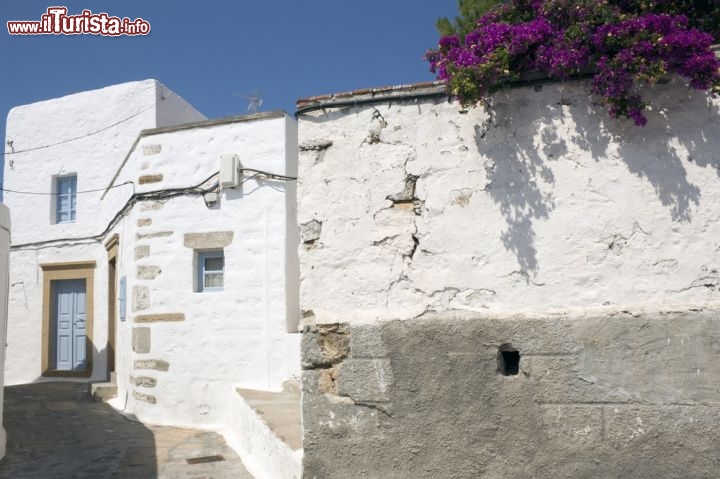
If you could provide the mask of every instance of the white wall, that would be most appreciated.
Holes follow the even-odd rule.
[[[11,225],[9,209],[5,205],[0,205],[0,459],[5,456],[6,448],[6,432],[2,424],[4,397],[4,373],[6,332],[7,326],[8,296],[8,263],[10,244],[10,231]]]
[[[195,108],[174,92],[161,83],[155,81],[157,105],[156,112],[156,126],[159,127],[175,125],[182,123],[205,120],[206,118],[202,113],[198,112]]]
[[[300,275],[298,251],[298,245],[300,241],[299,227],[297,221],[297,181],[289,181],[285,183],[286,191],[285,199],[286,207],[286,248],[285,252],[286,298],[287,310],[286,315],[288,332],[298,332],[300,321],[299,291]],[[286,175],[296,177],[298,173],[298,125],[294,118],[288,116],[285,123],[286,133],[285,153]]]
[[[13,146],[5,145],[4,202],[17,213],[13,233],[13,249],[10,256],[11,270],[9,307],[8,348],[6,371],[7,384],[25,383],[39,379],[41,366],[42,272],[38,264],[74,261],[96,261],[94,334],[91,339],[96,348],[92,380],[102,379],[107,374],[104,349],[107,342],[107,254],[101,241],[88,240],[86,245],[76,246],[74,241],[52,245],[27,245],[48,240],[83,238],[100,234],[133,191],[131,184],[114,189],[102,200],[102,194],[143,129],[204,118],[176,95],[153,79],[122,84],[13,108],[8,115],[6,138]],[[77,221],[73,223],[55,224],[53,205],[53,176],[77,173],[79,191],[94,190],[98,191],[78,195]],[[8,191],[43,193],[32,195]]]
[[[94,309],[93,332],[90,338],[93,346],[93,375],[88,379],[72,379],[96,381],[105,380],[107,373],[107,353],[106,348],[108,335],[107,322],[107,253],[102,245],[94,244],[77,246],[52,247],[30,250],[10,251],[10,276],[8,326],[8,334],[5,367],[5,380],[7,385],[21,384],[42,380],[64,380],[60,378],[41,378],[43,282],[41,264],[62,262],[85,261],[96,261],[94,273]]]
[[[156,82],[151,80],[118,85],[13,108],[8,115],[6,141],[12,141],[12,148],[6,147],[6,152],[18,152],[47,145],[53,146],[5,156],[5,188],[13,190],[52,193],[53,176],[78,173],[78,191],[102,189],[108,185],[110,179],[142,129],[155,127]],[[17,218],[13,239],[14,245],[43,240],[67,237],[78,237],[98,234],[104,225],[105,218],[97,214],[102,191],[78,196],[77,221],[73,223],[54,224],[53,195],[40,196],[6,192],[4,201],[12,210],[23,211],[23,216]],[[127,121],[93,135],[85,136],[124,119]],[[55,145],[73,138],[79,139]]]
[[[613,121],[592,100],[583,81],[532,88],[512,88],[496,94],[490,112],[480,106],[462,114],[458,104],[441,99],[393,100],[339,110],[325,108],[300,115],[300,142],[299,224],[320,221],[323,227],[316,244],[301,246],[301,304],[308,323],[351,322],[414,318],[427,312],[463,312],[477,316],[540,315],[571,312],[665,310],[718,307],[720,296],[720,156],[719,102],[676,82],[645,89],[642,95],[651,102],[648,125],[642,129],[625,120]],[[394,206],[388,197],[403,192],[408,174],[417,176],[417,205]],[[317,145],[333,144],[320,152]]]
[[[117,275],[127,277],[127,321],[118,320],[115,357],[119,395],[114,405],[149,422],[219,428],[230,418],[230,400],[235,387],[280,390],[282,382],[299,373],[299,335],[287,333],[298,324],[297,288],[299,282],[295,244],[296,235],[294,183],[251,180],[238,189],[224,189],[218,205],[208,208],[201,196],[182,196],[159,204],[139,202],[99,239],[79,239],[101,233],[134,193],[197,185],[217,170],[220,154],[238,154],[244,166],[292,176],[296,172],[296,124],[284,113],[257,115],[156,130],[147,129],[179,122],[196,122],[204,117],[165,87],[151,80],[115,86],[12,109],[8,119],[8,139],[18,151],[81,136],[138,112],[142,113],[102,132],[56,146],[11,155],[6,172],[6,189],[52,193],[52,175],[78,173],[78,190],[99,189],[92,193],[78,195],[77,223],[56,225],[51,222],[51,197],[6,193],[7,203],[22,212],[15,231],[11,259],[10,320],[8,338],[7,384],[41,380],[42,278],[40,264],[75,261],[95,261],[93,354],[93,381],[105,379],[107,368],[107,253],[103,244],[116,233],[119,237]],[[226,262],[225,291],[216,293],[194,293],[194,250],[184,246],[184,234],[232,230],[234,240],[224,249]],[[151,350],[146,355],[132,350],[133,327],[151,328]],[[183,322],[135,323],[136,314],[183,313]],[[169,371],[135,369],[135,360],[154,359],[169,363]],[[141,310],[133,311],[135,287],[147,288],[148,300]],[[157,267],[162,272],[154,279],[138,276],[145,266]],[[135,246],[149,246],[150,255],[136,259]],[[27,244],[70,237],[62,244]],[[154,387],[134,381],[149,377],[157,381]],[[152,175],[163,175],[159,181],[145,182]],[[169,231],[170,236],[144,237]],[[141,400],[155,397],[155,405]],[[104,191],[110,185],[119,185],[133,182]]]
[[[297,277],[287,277],[285,268],[289,217],[286,201],[289,185],[284,182],[251,180],[238,189],[223,189],[218,206],[207,207],[202,197],[180,197],[168,200],[158,209],[150,209],[148,204],[137,204],[123,226],[119,228],[121,257],[118,274],[127,276],[128,320],[119,325],[118,354],[124,358],[117,364],[118,400],[114,404],[150,423],[220,428],[228,421],[233,387],[280,390],[282,382],[299,372],[299,334],[287,334],[287,322],[297,322],[297,303],[290,305],[286,291],[298,289]],[[145,175],[163,174],[162,182],[137,186],[138,192],[196,185],[218,170],[220,155],[237,154],[243,166],[288,175],[286,144],[287,115],[277,114],[255,119],[237,119],[223,123],[165,132],[150,132],[142,137],[118,179],[118,183]],[[224,292],[194,293],[194,251],[184,246],[184,234],[208,232],[234,231],[233,241],[224,249],[226,269]],[[132,327],[150,327],[151,347],[148,354],[132,352]],[[184,322],[135,323],[136,314],[184,313]],[[135,286],[149,288],[149,308],[133,312],[132,291]],[[135,369],[132,362],[143,359],[156,359],[170,363],[168,372]],[[142,266],[157,266],[162,272],[154,279],[138,279],[137,272]],[[156,387],[146,387],[131,384],[130,376],[156,378]],[[135,246],[150,246],[150,256],[134,260]],[[150,395],[157,399],[155,405],[136,399],[134,393]],[[169,236],[147,238],[141,235],[170,232]],[[151,225],[139,226],[139,219],[152,220]],[[289,310],[294,312],[295,318],[288,318]]]

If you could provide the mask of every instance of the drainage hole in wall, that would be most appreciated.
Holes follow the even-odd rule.
[[[498,372],[506,376],[511,376],[519,374],[520,353],[510,344],[505,343],[499,347],[498,358]]]

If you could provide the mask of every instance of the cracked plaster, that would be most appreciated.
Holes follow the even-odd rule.
[[[663,310],[685,305],[702,308],[717,306],[720,296],[716,272],[720,259],[716,238],[720,236],[720,218],[713,206],[720,197],[716,138],[720,138],[717,100],[710,101],[701,93],[679,88],[677,82],[652,88],[646,96],[656,106],[645,129],[608,119],[586,94],[583,81],[565,85],[547,85],[540,89],[518,88],[496,94],[490,111],[480,106],[460,115],[457,104],[430,100],[384,103],[335,111],[306,113],[299,117],[300,137],[299,223],[322,222],[322,248],[300,248],[302,267],[301,304],[315,313],[305,323],[410,319],[429,312],[462,311],[502,316],[564,313],[579,310]],[[332,113],[331,125],[323,118]]]

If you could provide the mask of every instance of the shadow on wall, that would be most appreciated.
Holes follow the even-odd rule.
[[[650,182],[662,205],[668,209],[673,222],[692,222],[692,207],[699,205],[701,194],[700,188],[688,180],[685,165],[691,162],[703,168],[712,167],[720,177],[720,155],[715,142],[720,136],[720,108],[703,92],[685,89],[675,80],[668,84],[646,89],[642,94],[654,107],[648,114],[648,124],[644,127],[634,126],[630,120],[610,120],[603,106],[595,105],[589,93],[578,86],[549,85],[559,90],[543,97],[558,98],[557,102],[538,109],[538,101],[532,101],[532,93],[516,95],[497,94],[489,110],[490,120],[475,126],[475,142],[479,153],[486,158],[487,183],[484,189],[500,209],[507,226],[501,237],[505,248],[514,253],[523,272],[536,273],[539,269],[533,224],[537,220],[550,218],[555,207],[552,187],[555,182],[553,163],[562,157],[578,163],[588,156],[597,163],[616,157],[625,163],[629,172]]]
[[[240,186],[235,188],[224,190],[227,200],[230,201],[247,197],[260,190],[264,187],[267,187],[275,191],[286,193],[286,187],[283,181],[265,178],[256,178],[251,175],[242,178]]]
[[[8,439],[6,456],[0,463],[0,477],[11,477],[15,479],[34,479],[47,477],[104,478],[154,478],[158,476],[155,440],[153,433],[140,423],[130,421],[105,403],[93,401],[88,395],[88,383],[62,382],[43,382],[5,387],[4,422]]]

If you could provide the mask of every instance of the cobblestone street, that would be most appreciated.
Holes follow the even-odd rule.
[[[53,382],[5,387],[4,424],[7,431],[7,454],[0,464],[0,478],[17,479],[90,479],[94,478],[171,479],[252,479],[237,454],[227,446],[222,436],[215,433],[180,428],[148,426],[129,420],[107,405],[90,399],[87,384],[63,382]]]

